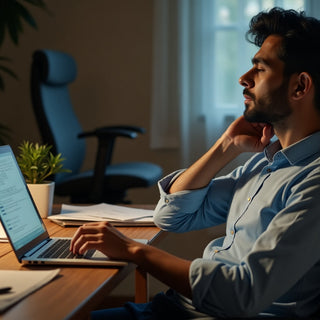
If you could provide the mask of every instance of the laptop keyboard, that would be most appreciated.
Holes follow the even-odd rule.
[[[70,250],[70,239],[57,239],[53,245],[52,245],[47,249],[40,255],[39,254],[39,258],[47,258],[72,259],[81,258],[84,256],[80,255],[74,255]]]

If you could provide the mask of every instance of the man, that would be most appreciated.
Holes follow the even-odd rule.
[[[115,314],[119,311],[119,319],[206,319],[264,316],[293,318],[300,317],[305,319],[317,312],[320,305],[320,251],[319,247],[320,221],[320,99],[320,47],[319,42],[320,22],[296,12],[275,8],[268,12],[261,13],[252,19],[247,37],[252,36],[254,41],[260,48],[252,60],[254,66],[238,80],[244,88],[245,108],[244,115],[233,123],[207,153],[187,170],[173,173],[159,182],[161,198],[155,212],[155,223],[164,230],[182,232],[205,228],[226,222],[226,236],[209,243],[203,252],[203,258],[190,261],[178,258],[156,248],[138,243],[125,237],[107,223],[93,224],[80,227],[72,240],[71,251],[82,253],[91,248],[96,248],[113,258],[119,258],[135,262],[151,274],[171,287],[167,293],[157,295],[151,303],[142,305],[127,304],[125,308],[97,313],[97,318],[117,319]],[[241,167],[224,177],[215,178],[216,174],[230,161],[243,152],[258,152]],[[274,132],[279,140],[270,144]]]

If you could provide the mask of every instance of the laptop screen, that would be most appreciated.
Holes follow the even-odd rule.
[[[0,146],[0,215],[3,226],[8,234],[13,247],[16,251],[21,248],[34,239],[45,232],[45,228],[39,215],[37,212],[27,188],[25,181],[10,146]]]

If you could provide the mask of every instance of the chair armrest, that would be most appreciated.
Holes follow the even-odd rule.
[[[142,127],[138,126],[126,125],[118,125],[116,126],[109,126],[109,128],[118,129],[122,129],[135,132],[138,133],[144,134],[146,131],[146,129]]]
[[[90,197],[93,202],[99,202],[99,199],[101,199],[101,193],[103,189],[104,173],[108,165],[110,165],[112,157],[114,144],[117,137],[125,137],[133,139],[137,137],[138,133],[144,133],[145,129],[140,127],[134,126],[109,126],[107,127],[101,127],[89,132],[83,132],[77,135],[80,138],[84,138],[93,136],[98,138],[98,148],[96,156],[94,171],[93,185],[91,191]]]

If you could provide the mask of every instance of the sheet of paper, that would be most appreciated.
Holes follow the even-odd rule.
[[[0,242],[8,242],[8,240],[6,234],[2,225],[0,221]]]
[[[54,220],[68,220],[91,221],[108,221],[131,222],[153,222],[153,210],[140,209],[136,208],[113,205],[102,203],[101,204],[86,206],[78,206],[63,204],[61,210],[61,215],[56,215],[50,216],[49,219]]]
[[[52,280],[57,276],[61,269],[55,269],[53,270],[39,270],[33,271],[11,270],[0,270],[0,287],[7,287],[7,286],[12,288],[10,292],[2,294],[0,294],[0,312],[4,311],[11,306],[38,289],[46,284]]]

